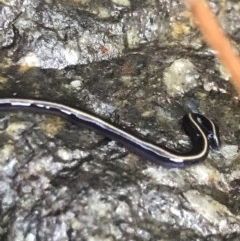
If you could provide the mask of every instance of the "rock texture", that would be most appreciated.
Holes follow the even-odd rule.
[[[240,236],[239,194],[240,190],[239,120],[240,116],[239,102],[233,89],[228,81],[229,77],[223,70],[211,51],[205,44],[192,22],[189,14],[180,1],[174,0],[145,1],[141,0],[75,0],[69,1],[13,0],[0,2],[0,42],[1,54],[0,97],[38,98],[67,104],[93,113],[152,141],[182,151],[190,148],[190,144],[179,123],[182,115],[188,111],[197,111],[205,114],[219,125],[221,131],[222,147],[221,152],[212,152],[205,162],[185,169],[169,169],[154,165],[116,143],[82,127],[75,126],[57,117],[37,113],[4,111],[0,113],[0,241],[83,241],[141,240],[148,241],[159,240],[238,241]],[[239,49],[239,16],[240,2],[231,0],[209,1],[224,28]]]

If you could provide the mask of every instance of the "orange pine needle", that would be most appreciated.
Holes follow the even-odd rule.
[[[211,11],[210,8],[205,0],[184,0],[186,5],[191,12],[195,21],[208,44],[215,50],[218,57],[223,65],[230,74],[231,76],[231,80],[237,91],[240,96],[240,59],[236,51],[233,47],[221,28],[215,16]]]

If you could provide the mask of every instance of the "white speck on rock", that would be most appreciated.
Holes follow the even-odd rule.
[[[75,159],[79,159],[86,158],[89,154],[90,153],[80,150],[77,149],[73,151],[72,154],[72,158]]]
[[[221,153],[224,157],[228,159],[228,161],[231,161],[235,159],[239,156],[238,150],[238,146],[236,145],[225,145],[221,147]]]
[[[210,91],[214,90],[212,91],[218,91],[219,89],[218,85],[214,82],[212,80],[211,82],[207,81],[203,84],[204,89],[209,92]]]
[[[163,75],[164,77],[164,84],[166,85],[167,91],[170,96],[181,96],[186,92],[194,88],[198,85],[197,80],[199,76],[195,67],[189,60],[185,59],[178,59],[173,62],[170,67],[166,68]]]
[[[71,87],[76,90],[80,90],[82,86],[82,81],[80,80],[73,80],[72,82],[71,80],[70,87]]]
[[[34,235],[35,234],[29,233],[26,238],[25,240],[28,241],[35,241],[36,240],[36,236]]]
[[[128,0],[112,0],[112,2],[118,5],[128,7],[130,6],[130,1]]]
[[[77,64],[79,60],[79,51],[76,49],[72,48],[69,46],[70,47],[66,47],[65,49],[63,48],[62,52],[63,56],[68,64],[73,65]]]
[[[63,160],[65,161],[69,161],[73,159],[72,151],[71,153],[69,150],[63,149],[62,148],[57,151],[57,155]]]
[[[30,67],[38,67],[40,64],[40,59],[36,54],[36,53],[31,52],[29,53],[25,56],[20,59],[19,62],[22,65],[26,65]]]

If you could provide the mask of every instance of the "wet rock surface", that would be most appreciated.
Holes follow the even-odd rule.
[[[87,1],[21,1],[1,1],[0,36],[1,57],[0,97],[37,98],[61,103],[88,111],[151,141],[181,151],[191,148],[189,140],[181,129],[180,121],[183,114],[191,110],[205,114],[220,126],[222,145],[220,152],[211,152],[206,161],[185,169],[167,168],[155,165],[126,149],[121,145],[82,127],[76,126],[58,117],[37,113],[0,111],[0,240],[6,241],[79,240],[149,240],[212,240],[240,240],[239,194],[240,190],[239,121],[240,116],[239,102],[233,89],[212,52],[205,45],[181,2],[164,0],[152,1]],[[224,27],[239,49],[238,33],[240,4],[235,1],[210,1],[211,5]]]

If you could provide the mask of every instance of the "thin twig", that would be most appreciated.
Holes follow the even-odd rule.
[[[237,91],[240,96],[240,59],[237,53],[236,49],[234,49],[227,37],[224,33],[219,24],[216,17],[211,11],[209,6],[205,0],[184,0],[186,5],[191,12],[193,17],[201,32],[208,44],[215,50],[218,57],[223,65],[230,74],[231,76],[231,80]]]

